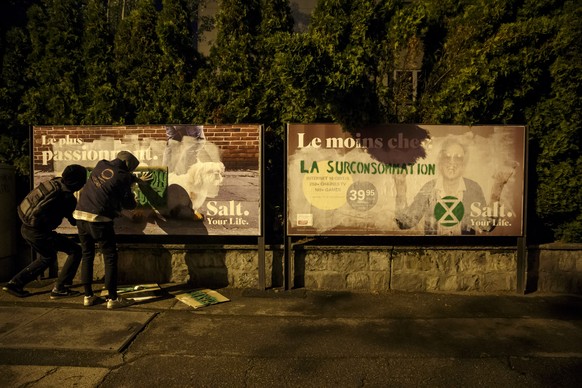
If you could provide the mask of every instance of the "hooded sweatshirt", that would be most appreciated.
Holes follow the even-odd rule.
[[[122,151],[117,156],[117,158],[111,161],[103,160],[99,161],[91,173],[85,185],[80,193],[76,209],[73,215],[75,219],[93,222],[110,222],[119,215],[122,209],[126,209],[130,210],[136,207],[135,197],[131,187],[132,183],[136,182],[136,177],[131,173],[137,166],[139,162],[132,154],[126,151]]]

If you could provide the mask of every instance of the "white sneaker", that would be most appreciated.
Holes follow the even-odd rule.
[[[121,297],[116,298],[118,299],[108,299],[107,302],[107,308],[109,309],[113,309],[131,306],[135,303],[133,300],[126,299]]]
[[[87,306],[92,306],[103,302],[102,298],[98,297],[100,296],[93,295],[91,296],[85,296],[84,299],[84,306],[89,307]]]

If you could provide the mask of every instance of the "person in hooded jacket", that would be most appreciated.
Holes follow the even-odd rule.
[[[93,267],[95,255],[95,243],[98,243],[103,257],[105,269],[105,286],[108,292],[107,301],[107,308],[111,309],[129,306],[134,303],[117,295],[118,259],[114,221],[124,208],[130,210],[136,208],[136,202],[132,187],[133,183],[146,184],[151,178],[151,174],[147,173],[142,175],[141,179],[132,174],[140,162],[133,154],[127,151],[120,151],[114,160],[101,160],[96,164],[80,194],[76,209],[72,214],[77,221],[78,234],[82,249],[81,279],[84,286],[84,306],[91,306],[102,302],[101,298],[95,295],[92,288],[93,278]]]
[[[87,178],[87,171],[85,167],[74,164],[68,166],[63,170],[62,177],[53,178],[57,188],[50,200],[38,205],[36,220],[31,223],[26,220],[22,220],[21,235],[39,256],[30,264],[13,277],[2,289],[15,296],[22,297],[30,296],[30,292],[24,289],[25,286],[40,275],[48,268],[56,263],[58,252],[65,252],[68,256],[60,272],[50,296],[51,299],[81,295],[65,286],[72,283],[81,261],[81,249],[79,245],[65,235],[59,234],[55,230],[66,217],[73,227],[76,222],[72,215],[77,203],[74,193],[82,188]],[[35,189],[30,195],[34,195]]]

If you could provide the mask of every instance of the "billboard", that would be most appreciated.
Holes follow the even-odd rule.
[[[287,235],[313,235],[460,236],[523,236],[524,170],[526,131],[524,126],[466,126],[393,124],[369,126],[347,131],[337,124],[289,124],[287,130]]]
[[[60,175],[68,164],[79,164],[91,170],[100,159],[113,160],[118,152],[123,150],[132,152],[140,162],[134,174],[138,176],[146,172],[152,173],[153,178],[148,187],[141,189],[134,185],[134,191],[138,205],[135,210],[125,210],[114,220],[116,232],[120,234],[171,235],[228,235],[257,236],[261,234],[260,172],[261,126],[254,124],[235,125],[145,125],[123,126],[34,126],[32,134],[33,148],[32,152],[33,182],[35,186],[43,181]],[[62,233],[74,234],[78,231],[65,220],[58,230]]]

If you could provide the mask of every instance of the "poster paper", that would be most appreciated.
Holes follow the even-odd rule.
[[[123,210],[115,220],[116,232],[120,234],[171,235],[240,235],[253,236],[260,235],[260,159],[261,125],[248,124],[236,125],[175,125],[119,126],[33,126],[33,182],[35,186],[43,181],[60,175],[68,164],[79,164],[91,170],[101,159],[113,160],[121,150],[130,151],[141,161],[134,174],[138,176],[146,172],[152,173],[153,179],[147,189],[133,188],[138,204],[136,210]],[[64,220],[58,231],[67,234],[77,234],[77,229]]]
[[[347,132],[338,124],[289,124],[287,136],[287,231],[289,235],[365,235],[522,236],[525,141],[525,126],[468,126],[391,124],[366,127]]]

